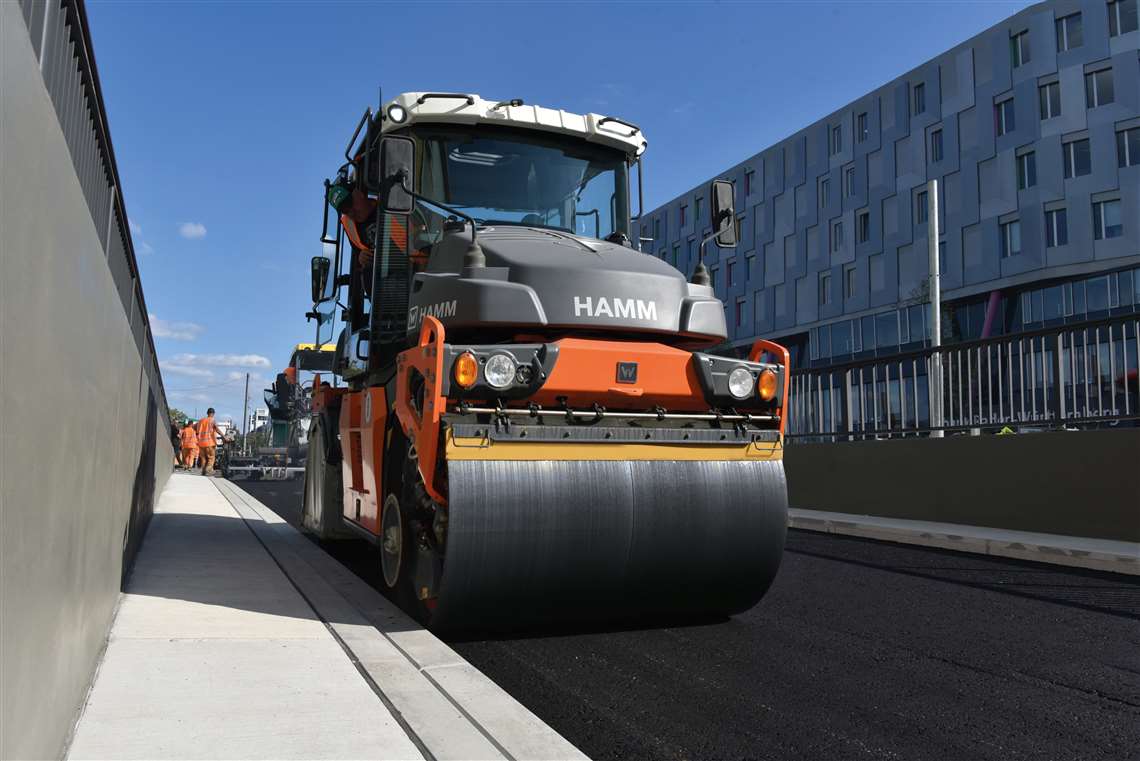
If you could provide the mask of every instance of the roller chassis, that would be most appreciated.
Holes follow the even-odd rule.
[[[766,500],[755,513],[763,519],[765,539],[781,544],[787,508],[782,466],[783,407],[761,410],[709,407],[695,410],[615,409],[564,398],[552,409],[524,399],[510,404],[448,397],[451,360],[464,345],[448,345],[443,324],[430,317],[423,324],[417,345],[396,355],[393,399],[371,415],[384,426],[384,446],[375,469],[379,505],[374,529],[350,519],[353,488],[345,489],[343,525],[377,545],[392,596],[420,621],[438,630],[455,626],[497,628],[499,623],[466,600],[441,607],[448,584],[448,545],[457,484],[461,511],[488,512],[488,505],[465,505],[474,468],[502,470],[507,463],[528,463],[548,494],[534,504],[555,501],[565,463],[579,462],[606,475],[599,480],[628,478],[625,463],[657,480],[668,480],[682,471],[706,492],[722,479],[750,483]],[[738,595],[724,594],[681,606],[681,613],[732,612],[750,607],[770,582],[776,567],[760,565]],[[339,419],[343,403],[369,394],[369,389],[324,389],[314,404],[314,414],[326,422],[314,430],[339,425],[341,450],[346,430]],[[667,614],[671,606],[661,599],[645,608],[612,601],[592,611],[575,611],[576,619],[603,616],[613,619],[642,614]],[[750,356],[757,361],[764,352],[777,355],[778,363],[755,363],[761,367],[778,367],[787,378],[787,353],[776,345],[760,341]],[[532,614],[512,613],[512,625],[558,616],[524,595],[519,604],[533,606]],[[737,536],[736,519],[726,522],[718,542],[731,544]],[[337,462],[348,480],[354,464]],[[637,596],[655,600],[649,589],[641,589]],[[337,504],[337,495],[329,494],[324,503]],[[647,509],[643,498],[631,513]],[[481,592],[489,603],[500,596]],[[719,578],[722,589],[734,586]],[[309,459],[328,460],[316,452]],[[384,390],[372,388],[374,398]],[[451,578],[467,576],[466,569]]]
[[[787,493],[782,460],[790,359],[785,348],[758,340],[746,359],[713,355],[701,351],[727,338],[724,309],[700,263],[689,280],[660,259],[633,251],[622,175],[646,146],[639,128],[590,114],[586,117],[457,94],[403,94],[374,118],[369,110],[362,119],[344,155],[335,204],[330,183],[325,183],[330,205],[338,211],[331,298],[314,259],[314,303],[335,301],[336,286],[350,285],[335,369],[348,388],[313,387],[313,443],[306,469],[304,526],[325,539],[348,531],[377,545],[384,582],[403,607],[432,629],[503,628],[555,619],[620,619],[644,615],[732,614],[756,604],[776,574],[786,529]],[[540,196],[571,208],[553,212],[569,219],[609,214],[612,234],[589,237],[540,221],[485,222],[414,193],[414,161],[394,174],[386,169],[390,145],[397,166],[422,127],[421,138],[470,130],[472,141],[492,141],[454,159],[462,139],[439,156],[459,178],[465,172],[491,173],[457,181],[484,196],[468,199],[466,207],[525,209],[506,200],[520,184],[494,168],[525,164],[557,149],[569,161],[592,161],[587,177],[618,177],[609,211],[574,207],[587,180],[568,193],[544,196],[541,184],[558,175],[535,175]],[[413,221],[391,222],[391,215],[408,214],[396,199],[401,192],[452,214],[427,252],[413,235]],[[376,199],[375,237],[365,239],[340,201],[363,186]],[[731,230],[731,188],[715,187],[714,229]],[[491,360],[516,368],[512,382],[491,384]],[[373,268],[371,291],[364,295],[359,254],[385,265]],[[351,241],[349,275],[340,275],[341,240]],[[475,362],[474,378],[457,374],[458,361]],[[530,137],[544,130],[559,134],[548,141]]]

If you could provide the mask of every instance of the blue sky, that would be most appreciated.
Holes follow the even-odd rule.
[[[88,14],[124,193],[170,404],[192,413],[211,406],[240,420],[244,374],[251,371],[251,406],[260,406],[261,390],[286,363],[294,343],[313,340],[308,322],[308,258],[320,252],[321,180],[334,173],[355,123],[382,85],[386,100],[403,90],[461,91],[584,112],[614,115],[640,124],[648,138],[646,204],[650,209],[1023,8],[1026,2],[515,3],[442,3],[88,2]]]

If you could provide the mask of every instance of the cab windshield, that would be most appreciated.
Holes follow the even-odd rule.
[[[627,168],[623,154],[607,148],[544,132],[498,128],[432,128],[417,131],[422,144],[422,155],[419,192],[426,197],[456,208],[486,225],[516,225],[549,228],[602,239],[616,232],[628,235]],[[434,209],[429,224],[435,233],[442,223]]]

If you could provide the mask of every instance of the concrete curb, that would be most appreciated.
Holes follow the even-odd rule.
[[[507,758],[546,759],[582,759],[585,755],[441,641],[402,612],[397,607],[252,496],[229,481],[216,480],[215,485],[250,528],[289,579],[327,625],[361,673],[430,758],[445,759]]]
[[[1132,575],[1140,575],[1140,543],[1037,533],[955,524],[889,518],[793,508],[789,510],[789,527],[799,529],[868,538],[899,543],[925,546]]]

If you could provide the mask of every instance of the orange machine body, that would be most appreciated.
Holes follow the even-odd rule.
[[[380,532],[379,511],[383,501],[383,472],[387,422],[387,401],[383,387],[371,387],[358,392],[350,392],[343,395],[339,420],[342,452],[343,500],[343,517],[374,535]]]

